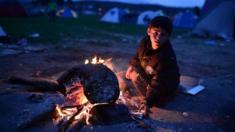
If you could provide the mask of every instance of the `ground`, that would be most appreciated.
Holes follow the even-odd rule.
[[[206,39],[192,38],[188,36],[177,36],[171,40],[176,53],[181,75],[186,75],[196,77],[203,80],[202,84],[206,89],[195,96],[179,93],[175,100],[163,108],[152,108],[152,113],[149,118],[143,120],[146,125],[136,125],[136,123],[130,122],[105,126],[87,126],[81,131],[147,131],[186,131],[205,132],[209,131],[213,132],[220,131],[235,131],[235,86],[235,62],[234,41],[226,41]],[[117,38],[113,39],[108,38],[104,39],[91,38],[87,39],[71,38],[65,38],[57,44],[37,44],[45,49],[41,52],[29,52],[16,55],[0,56],[0,77],[1,81],[0,88],[0,102],[1,108],[0,131],[16,131],[21,129],[22,123],[24,116],[38,109],[44,109],[41,102],[31,102],[34,96],[42,98],[49,101],[48,105],[55,103],[59,103],[61,98],[58,94],[52,93],[41,93],[33,92],[19,86],[14,86],[3,83],[7,78],[12,75],[39,77],[53,79],[62,72],[78,64],[83,63],[85,59],[94,57],[96,55],[106,59],[112,58],[112,63],[116,71],[121,71],[127,69],[128,61],[134,54],[140,38],[139,36],[129,36],[120,34],[110,33]],[[37,124],[25,130],[40,131],[58,131],[49,120],[41,125]]]

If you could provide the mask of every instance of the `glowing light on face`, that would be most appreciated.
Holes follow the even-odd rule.
[[[148,34],[150,38],[151,42],[152,49],[156,50],[157,49],[162,45],[168,41],[169,39],[169,34],[164,30],[160,28],[150,27],[149,27],[147,31]]]

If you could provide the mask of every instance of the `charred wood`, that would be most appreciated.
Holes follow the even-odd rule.
[[[67,130],[69,132],[78,132],[86,125],[86,121],[85,118],[82,118],[82,119],[74,121]]]
[[[83,107],[84,106],[77,106],[77,111],[72,117],[68,119],[68,121],[60,123],[59,122],[59,127],[58,125],[60,132],[65,132],[75,120],[75,117],[82,111]],[[84,120],[83,118],[79,120]],[[80,121],[82,122],[84,121]]]

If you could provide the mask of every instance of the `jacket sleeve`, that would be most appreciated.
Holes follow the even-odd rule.
[[[140,61],[138,55],[138,48],[136,52],[136,53],[132,59],[130,60],[129,65],[136,67],[139,67],[140,65]]]
[[[140,43],[139,47],[138,47],[134,56],[131,60],[130,59],[129,65],[134,66],[136,68],[140,68],[141,66],[139,57],[140,57],[143,51],[144,46],[143,39]]]
[[[171,65],[170,54],[166,53],[168,52],[164,50],[158,57],[158,63],[154,69],[154,74],[151,79],[148,86],[147,87],[146,98],[147,102],[147,106],[151,107],[156,96],[160,94],[156,94],[160,92],[161,93],[166,90],[165,85],[166,81],[171,80],[170,77],[171,75],[172,77],[169,67]],[[167,82],[170,83],[172,82]]]
[[[149,85],[148,83],[146,90],[147,88],[146,95],[146,104],[148,107],[152,107],[153,105],[154,99],[157,93],[162,87],[160,81],[161,74],[160,69],[161,71],[161,66],[159,66],[156,70],[156,74],[154,75],[150,81]]]

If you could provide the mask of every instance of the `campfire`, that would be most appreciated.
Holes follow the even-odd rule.
[[[138,101],[124,97],[123,93],[119,89],[118,79],[117,78],[113,71],[107,67],[111,67],[105,63],[106,60],[96,57],[90,60],[86,59],[85,64],[79,67],[72,70],[68,73],[65,74],[67,78],[69,74],[69,80],[62,77],[60,81],[64,82],[67,92],[66,102],[62,105],[56,105],[56,114],[54,119],[54,123],[59,127],[61,131],[65,131],[69,129],[81,127],[85,125],[102,124],[108,124],[114,122],[119,122],[128,121],[134,119],[133,115],[142,115],[141,106]]]

